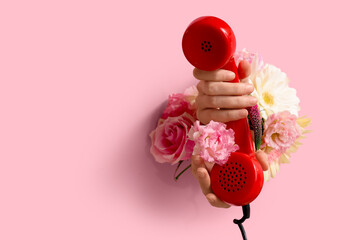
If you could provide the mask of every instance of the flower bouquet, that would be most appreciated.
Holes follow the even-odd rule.
[[[258,109],[249,112],[249,118],[255,116],[261,118],[262,126],[260,132],[256,131],[254,135],[256,150],[261,149],[267,154],[268,158],[269,169],[263,173],[266,181],[276,176],[282,163],[289,163],[290,155],[296,151],[300,145],[300,140],[310,131],[305,128],[312,122],[310,118],[298,116],[300,99],[296,96],[296,90],[290,87],[287,75],[278,68],[270,64],[265,64],[260,55],[243,50],[236,52],[235,57],[238,64],[241,60],[247,60],[251,65],[251,73],[248,79],[254,86],[253,96],[258,98]],[[150,133],[151,145],[150,151],[158,163],[178,164],[174,175],[176,180],[192,165],[190,164],[178,174],[177,171],[182,163],[190,159],[192,155],[199,154],[206,162],[212,162],[222,165],[226,163],[231,153],[237,151],[239,147],[234,143],[234,131],[226,128],[224,123],[211,121],[206,125],[202,125],[196,117],[196,107],[195,100],[198,94],[197,87],[193,86],[186,89],[184,93],[171,94],[168,99],[168,105],[158,121],[157,127]]]

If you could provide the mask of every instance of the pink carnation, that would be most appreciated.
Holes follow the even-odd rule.
[[[286,110],[282,112],[277,113],[270,115],[270,116],[265,123],[265,128],[262,146],[262,148],[267,146],[272,148],[281,153],[283,153],[292,145],[293,145],[296,140],[301,134],[301,130],[296,121],[297,117]]]
[[[161,117],[162,119],[166,119],[169,117],[177,117],[181,115],[186,112],[193,116],[195,110],[191,109],[191,104],[186,100],[186,96],[183,94],[179,93],[177,94],[171,94],[168,99],[168,104]]]
[[[200,125],[200,121],[196,121],[193,126],[190,130],[189,134],[189,138],[195,142],[195,145],[193,154],[195,155],[199,154],[205,161],[212,162],[222,165],[226,163],[231,153],[239,149],[239,146],[235,144],[234,139],[234,131],[231,129],[226,129],[226,125],[223,123],[211,121],[206,125]]]
[[[156,161],[162,163],[166,162],[169,163],[174,164],[182,160],[187,160],[191,158],[194,146],[195,145],[193,141],[189,140],[187,136],[192,125],[194,121],[195,121],[193,117],[186,113],[184,113],[178,117],[170,117],[160,122],[156,129],[151,132],[150,136],[152,143],[150,150]]]

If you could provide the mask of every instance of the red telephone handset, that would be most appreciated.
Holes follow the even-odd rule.
[[[222,166],[215,164],[210,174],[212,189],[215,194],[222,200],[228,203],[239,206],[245,206],[254,200],[260,193],[263,185],[264,179],[262,168],[255,156],[253,143],[247,118],[244,118],[239,120],[226,123],[228,128],[232,128],[235,133],[235,143],[239,146],[239,150],[231,154],[227,163]],[[188,61],[196,68],[207,71],[222,69],[233,71],[236,75],[235,79],[231,82],[239,82],[238,71],[233,55],[236,49],[236,41],[234,33],[228,24],[222,20],[218,18],[210,16],[205,16],[196,19],[190,24],[183,35],[182,46],[184,54]]]

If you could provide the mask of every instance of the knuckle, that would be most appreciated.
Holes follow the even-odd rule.
[[[216,95],[217,91],[218,93],[218,88],[216,84],[214,83],[208,82],[206,86],[206,88],[207,94],[212,95]]]
[[[202,109],[203,97],[205,95],[198,95],[195,99],[195,103],[198,108],[198,109]]]
[[[209,103],[209,107],[211,107],[216,108],[218,104],[217,98],[212,96],[207,96],[207,102]]]
[[[242,97],[236,97],[236,100],[234,102],[236,103],[236,107],[243,107],[244,103],[244,102]]]
[[[203,88],[202,87],[202,81],[200,81],[196,86],[196,87],[199,92],[200,93],[201,93]]]

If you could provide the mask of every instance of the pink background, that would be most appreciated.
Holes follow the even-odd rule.
[[[240,239],[240,231],[231,221],[242,216],[241,208],[215,209],[209,205],[189,172],[176,184],[172,179],[174,166],[155,163],[149,152],[149,132],[154,128],[169,93],[182,91],[196,82],[192,76],[192,69],[181,52],[181,38],[184,30],[193,19],[203,15],[216,15],[231,25],[237,36],[238,47],[260,52],[265,60],[283,69],[291,79],[291,86],[296,88],[301,101],[301,115],[312,116],[311,132],[289,165],[282,165],[279,175],[266,184],[260,196],[252,205],[252,216],[245,224],[249,239],[358,239],[359,207],[359,172],[360,162],[357,145],[359,133],[359,109],[355,104],[359,102],[359,8],[358,1],[247,1],[159,1],[19,1],[13,0],[0,3],[0,199],[0,239]]]

